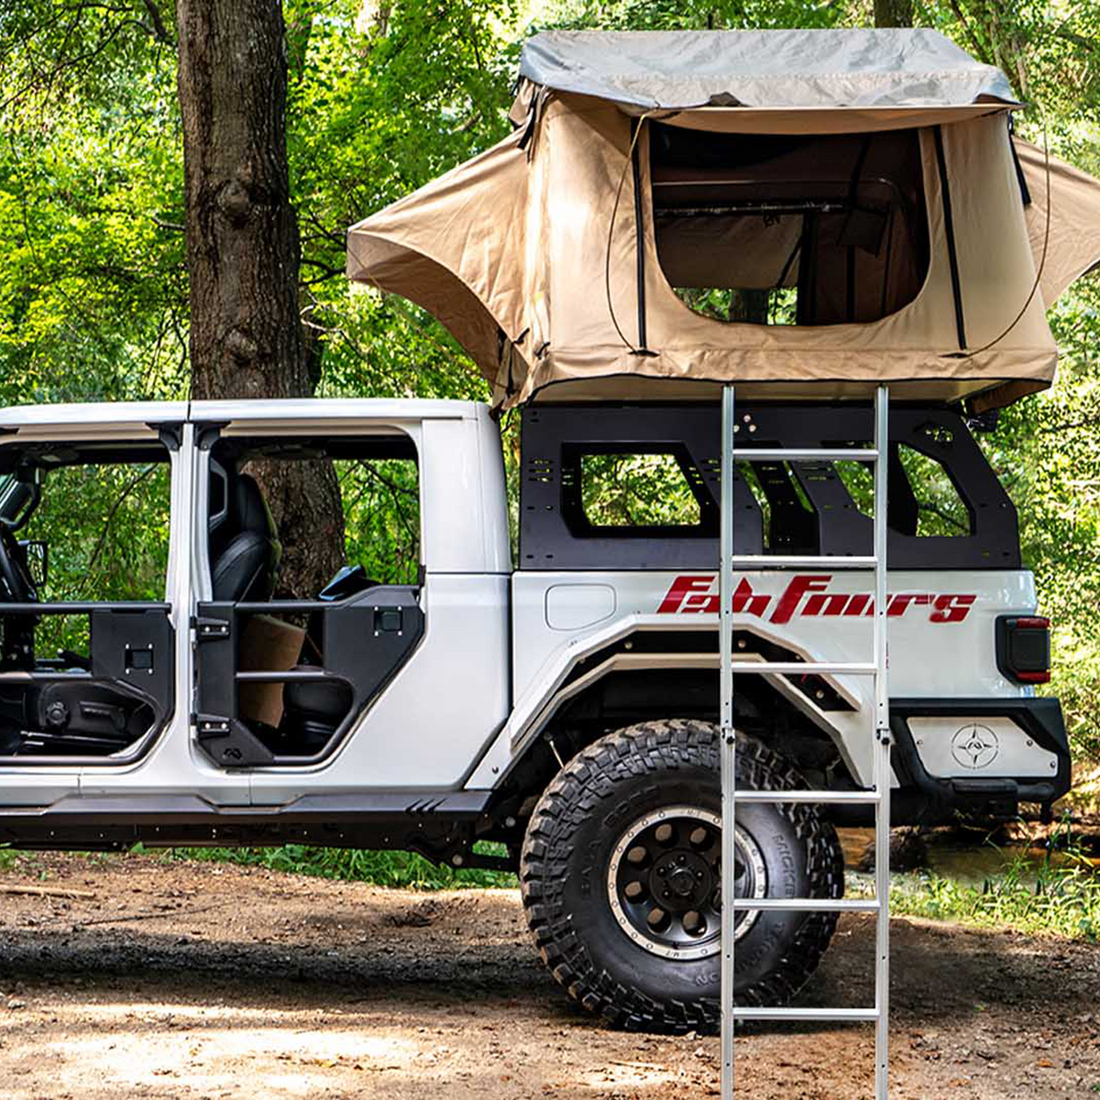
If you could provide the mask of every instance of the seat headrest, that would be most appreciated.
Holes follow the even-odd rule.
[[[238,474],[233,485],[234,499],[234,509],[237,532],[254,532],[268,537],[274,540],[277,536],[277,529],[269,508],[257,483],[250,474]]]

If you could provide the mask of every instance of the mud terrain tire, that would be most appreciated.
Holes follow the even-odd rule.
[[[635,725],[604,736],[571,759],[546,789],[531,817],[521,855],[520,882],[527,919],[543,962],[576,1002],[618,1027],[669,1032],[714,1031],[719,1023],[719,954],[713,943],[715,921],[712,913],[709,954],[697,947],[674,959],[627,923],[616,897],[614,867],[621,865],[624,839],[642,822],[661,819],[663,809],[688,808],[721,825],[718,727],[702,721],[669,720]],[[843,892],[843,858],[834,828],[806,804],[745,804],[737,809],[738,832],[750,835],[765,884],[751,896],[839,898]],[[759,912],[738,939],[736,950],[736,1000],[739,1005],[778,1006],[789,1002],[814,972],[836,927],[836,913]],[[751,789],[806,789],[796,769],[758,740],[738,734],[738,786]],[[717,835],[709,852],[721,851]]]

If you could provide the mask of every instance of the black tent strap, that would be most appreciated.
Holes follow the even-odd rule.
[[[953,292],[958,342],[961,351],[967,347],[961,287],[948,176],[941,127],[937,125],[933,131],[941,189],[941,198]]]
[[[645,260],[642,189],[639,145],[636,134],[632,145],[632,156],[636,249],[636,287],[638,322],[638,340],[637,353],[644,354],[648,353],[647,340],[645,282]],[[642,121],[634,124],[640,130]]]

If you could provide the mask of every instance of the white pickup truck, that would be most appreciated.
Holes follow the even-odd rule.
[[[717,746],[719,409],[708,404],[537,406],[523,411],[515,561],[500,435],[487,409],[474,403],[401,399],[22,406],[0,410],[0,842],[19,848],[124,849],[133,845],[304,844],[413,850],[455,866],[515,867],[540,955],[574,1000],[621,1026],[683,1030],[715,1027],[719,1016],[720,796]],[[1069,788],[1069,756],[1059,702],[1034,693],[1049,676],[1049,624],[1037,615],[1032,575],[1021,566],[1015,511],[960,415],[944,407],[896,405],[890,416],[889,651],[895,823],[941,820],[962,809],[1011,816],[1021,800],[1048,805]],[[861,555],[871,552],[869,471],[858,455],[872,438],[871,408],[862,404],[740,406],[738,447],[852,447],[852,462],[738,463],[734,546],[739,554]],[[403,579],[372,578],[352,562],[311,599],[276,600],[280,539],[250,464],[321,461],[355,471],[380,463],[408,470],[420,559]],[[36,516],[64,508],[72,474],[108,465],[157,467],[167,502],[165,588],[159,600],[49,600]],[[853,790],[871,786],[871,688],[863,677],[738,676],[739,785]],[[736,577],[734,650],[737,660],[866,661],[869,655],[872,574],[853,571],[762,569]],[[735,848],[738,897],[839,897],[845,882],[834,822],[858,820],[853,809],[755,803],[739,811]],[[738,1002],[782,1005],[806,982],[830,940],[836,915],[762,910],[737,915]],[[87,622],[86,649],[47,653],[42,638],[58,617]],[[482,854],[483,841],[503,842],[509,857]],[[49,558],[62,561],[68,548],[54,535]]]

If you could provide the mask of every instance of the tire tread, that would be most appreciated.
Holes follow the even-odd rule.
[[[674,999],[659,1001],[618,980],[593,961],[565,906],[563,886],[579,825],[617,795],[618,782],[693,765],[719,770],[719,729],[711,723],[679,719],[643,722],[605,735],[578,753],[553,779],[534,809],[520,856],[520,889],[527,920],[542,962],[574,1001],[612,1024],[626,1029],[669,1032],[714,1031],[721,1020],[719,999],[705,996],[690,1002]],[[815,971],[837,925],[837,913],[813,913],[803,922],[775,968],[748,989],[738,989],[738,1004],[745,1006],[779,1006],[789,1003]],[[844,894],[843,862],[834,828],[810,805],[777,804],[806,845],[812,896],[837,899]],[[792,766],[760,741],[738,733],[739,782],[753,789],[795,789],[801,782]]]

